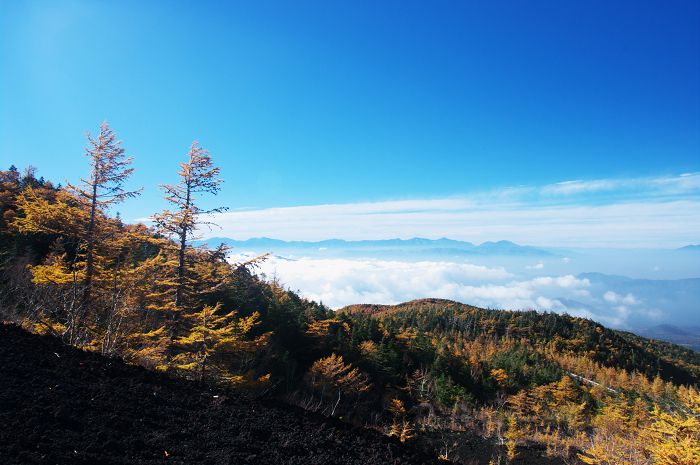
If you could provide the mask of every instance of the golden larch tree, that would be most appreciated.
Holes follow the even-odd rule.
[[[97,223],[100,218],[99,211],[108,209],[112,205],[122,202],[127,199],[138,196],[143,188],[132,191],[125,190],[124,185],[133,172],[134,168],[129,168],[133,158],[124,156],[125,151],[120,145],[122,140],[116,140],[116,136],[105,120],[101,125],[99,137],[95,140],[87,130],[85,134],[89,146],[85,148],[91,170],[87,179],[79,178],[82,184],[76,186],[69,183],[67,185],[82,206],[89,211],[88,222],[84,231],[85,251],[85,284],[83,300],[88,305],[91,298],[95,261],[94,252],[96,242],[101,239],[98,234],[99,227]]]

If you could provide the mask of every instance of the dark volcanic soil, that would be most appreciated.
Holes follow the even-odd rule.
[[[14,326],[0,325],[0,463],[43,464],[162,464],[388,464],[445,463],[375,431],[356,427],[284,404],[271,402],[254,402],[241,398],[233,391],[215,391],[203,384],[175,379],[67,346],[55,338],[32,335]]]
[[[205,384],[187,381],[66,346],[58,338],[33,335],[15,326],[0,324],[0,464],[361,464],[449,464],[434,457],[448,445],[449,457],[463,464],[506,463],[497,458],[505,455],[505,448],[481,437],[463,433],[427,432],[405,444],[372,430],[358,427],[292,406],[274,401],[252,401],[231,390],[215,390]],[[560,458],[546,457],[543,448],[535,446],[521,446],[514,464],[564,465]]]

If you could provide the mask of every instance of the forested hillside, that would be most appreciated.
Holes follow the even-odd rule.
[[[122,190],[132,169],[106,122],[97,140],[88,136],[91,174],[80,185],[61,187],[36,176],[33,167],[20,174],[16,167],[0,173],[1,317],[37,333],[58,335],[65,343],[185,378],[241,389],[255,396],[274,396],[305,408],[383,431],[402,439],[441,434],[436,456],[462,460],[458,432],[468,432],[492,442],[497,452],[493,460],[513,460],[535,441],[548,454],[573,463],[700,463],[700,396],[700,353],[606,328],[590,320],[544,312],[488,310],[439,299],[420,300],[394,306],[354,305],[336,312],[285,289],[283,284],[255,274],[255,265],[266,257],[232,265],[226,259],[226,247],[191,246],[206,212],[198,208],[197,195],[218,193],[219,171],[205,151],[193,143],[187,162],[180,165],[180,184],[160,186],[172,209],[153,214],[153,226],[125,224],[110,214],[110,207],[140,193]]]

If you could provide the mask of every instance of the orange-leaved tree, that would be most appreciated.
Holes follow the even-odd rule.
[[[648,449],[655,457],[656,463],[667,465],[696,464],[700,463],[700,394],[693,387],[688,388],[682,387],[677,391],[680,402],[675,411],[664,411],[657,404],[651,415],[652,421],[651,425],[645,428],[645,435],[648,440]]]
[[[225,211],[228,207],[219,207],[208,210],[204,210],[197,205],[195,196],[202,193],[218,194],[222,180],[218,178],[220,168],[213,165],[209,152],[198,146],[196,140],[190,147],[188,163],[180,163],[180,181],[177,185],[161,184],[160,188],[165,191],[164,198],[175,207],[174,211],[166,210],[152,216],[157,230],[161,233],[174,239],[177,245],[177,280],[175,298],[175,305],[178,309],[183,305],[186,295],[188,284],[186,277],[186,253],[188,242],[197,238],[195,232],[201,224],[212,224],[201,220],[200,215]]]
[[[88,211],[88,222],[83,232],[85,255],[84,303],[89,304],[92,292],[92,283],[95,265],[94,251],[98,241],[105,239],[99,232],[98,222],[101,218],[100,211],[104,211],[112,205],[122,202],[127,199],[138,196],[143,188],[131,191],[124,190],[124,185],[133,172],[134,168],[129,168],[133,158],[124,156],[125,151],[120,145],[122,140],[116,140],[116,136],[105,120],[101,125],[99,137],[95,140],[87,130],[85,134],[89,144],[85,154],[89,159],[91,170],[87,179],[79,178],[82,184],[76,186],[69,183],[67,185],[83,208]]]
[[[156,368],[169,369],[192,379],[206,380],[237,387],[264,387],[269,380],[269,374],[256,372],[256,356],[262,352],[262,347],[269,344],[272,332],[250,338],[250,332],[261,324],[258,311],[247,317],[239,317],[236,310],[225,312],[220,302],[214,306],[206,305],[199,311],[186,312],[181,315],[182,331],[179,337],[174,340],[172,346],[172,354],[169,361],[163,360],[164,364]]]
[[[107,211],[110,206],[139,194],[140,190],[126,191],[124,185],[134,170],[130,166],[132,158],[126,158],[114,133],[105,121],[101,126],[100,134],[96,140],[87,131],[88,147],[86,151],[91,169],[88,179],[80,178],[82,184],[75,186],[69,183],[67,189],[57,190],[55,194],[48,196],[38,194],[32,185],[28,185],[17,197],[17,211],[12,223],[20,234],[42,235],[56,238],[51,252],[40,265],[31,268],[34,284],[47,289],[46,297],[56,297],[60,304],[52,313],[59,326],[52,330],[62,334],[71,344],[89,346],[99,340],[101,331],[106,302],[114,299],[115,286],[110,284],[114,279],[113,258],[119,253],[115,247],[120,221],[109,218]],[[65,311],[57,311],[62,307]]]
[[[198,308],[197,295],[207,285],[201,281],[205,274],[197,273],[197,267],[201,267],[202,262],[201,258],[206,255],[203,249],[193,249],[188,242],[198,237],[194,234],[201,224],[211,224],[201,219],[201,215],[226,211],[225,206],[204,211],[197,203],[197,195],[203,193],[218,194],[222,180],[218,178],[220,168],[214,166],[208,152],[197,145],[196,140],[190,147],[188,162],[181,163],[179,173],[180,181],[177,185],[163,184],[159,187],[165,192],[164,199],[174,207],[173,211],[167,209],[152,216],[157,231],[164,236],[170,237],[173,241],[164,253],[164,257],[161,278],[163,284],[160,291],[161,297],[167,297],[162,293],[174,293],[168,298],[162,299],[162,309],[167,314],[168,326],[166,337],[167,341],[164,353],[167,359],[172,358],[172,344],[180,335],[182,328],[181,316],[188,305],[190,310]],[[225,248],[221,248],[218,253],[225,257]]]
[[[43,260],[41,264],[28,267],[32,275],[32,281],[35,286],[34,293],[38,292],[41,297],[25,308],[25,323],[33,327],[40,332],[46,331],[64,336],[70,344],[85,343],[86,335],[83,326],[85,319],[85,309],[82,303],[82,294],[84,289],[85,273],[82,233],[88,222],[87,214],[77,203],[72,195],[62,190],[50,197],[40,195],[30,185],[16,197],[17,213],[11,224],[20,234],[50,238],[53,244],[50,252]]]
[[[311,404],[316,399],[317,404],[311,406],[317,410],[322,409],[330,415],[334,415],[339,408],[346,409],[351,405],[353,409],[361,405],[360,400],[370,390],[371,384],[368,375],[362,372],[357,368],[352,368],[351,364],[345,364],[342,357],[333,353],[331,356],[317,360],[303,377],[309,389],[310,399]]]

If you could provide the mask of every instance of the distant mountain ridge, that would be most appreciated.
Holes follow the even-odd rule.
[[[665,324],[652,327],[635,329],[630,332],[649,339],[655,339],[673,343],[700,352],[700,327],[694,325],[680,326]]]
[[[423,238],[375,240],[347,241],[340,239],[332,239],[314,242],[306,241],[286,241],[264,237],[258,238],[253,238],[243,241],[215,237],[197,243],[208,243],[213,244],[225,242],[235,250],[248,251],[252,249],[257,252],[268,251],[280,252],[295,251],[312,251],[331,250],[347,252],[368,251],[378,252],[403,250],[407,252],[435,255],[470,256],[468,255],[494,256],[498,255],[555,257],[560,255],[535,247],[529,246],[522,246],[506,240],[495,242],[487,241],[477,246],[469,242],[455,240],[444,238],[433,240]]]

